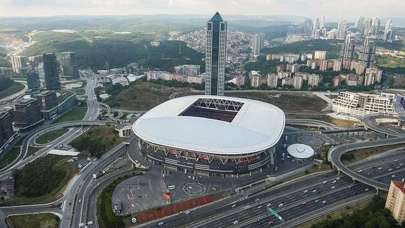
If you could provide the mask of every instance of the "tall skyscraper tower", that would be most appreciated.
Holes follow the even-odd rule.
[[[226,57],[227,28],[227,23],[222,19],[221,15],[217,12],[207,23],[207,43],[205,60],[206,62],[206,72],[207,76],[205,82],[205,95],[215,95],[224,96],[224,88]]]
[[[366,67],[367,68],[371,67],[374,65],[375,61],[375,56],[376,48],[374,42],[370,41],[369,37],[366,37],[364,40],[363,46],[360,52],[360,59],[364,64]]]
[[[377,37],[378,35],[379,30],[380,28],[381,22],[379,18],[377,17],[373,17],[371,23],[372,27],[371,29],[372,35],[373,35]]]
[[[341,65],[342,69],[351,69],[351,64],[353,60],[354,56],[355,48],[355,44],[354,40],[350,34],[349,33],[346,37],[344,44],[342,48],[341,57]]]
[[[58,63],[56,57],[54,53],[47,53],[43,55],[43,64],[45,76],[45,85],[48,90],[57,90],[61,89],[59,80]]]
[[[253,55],[256,57],[260,55],[260,52],[264,45],[264,40],[262,35],[260,34],[255,34],[253,38],[252,47],[253,51]]]
[[[34,69],[32,69],[28,71],[27,76],[27,83],[28,89],[35,90],[40,89],[40,81],[38,72]]]
[[[78,66],[77,65],[78,63],[76,55],[74,52],[63,52],[62,55],[61,60],[63,75],[66,76],[71,77],[76,79],[80,77],[79,74]]]
[[[391,19],[388,19],[385,25],[384,32],[384,41],[387,41],[391,42],[393,38],[392,23]]]
[[[312,34],[312,38],[317,39],[321,38],[320,37],[320,19],[318,18],[316,18],[313,25]]]
[[[340,40],[345,40],[347,32],[347,21],[345,20],[341,20],[339,24],[338,25],[338,37],[336,37]]]

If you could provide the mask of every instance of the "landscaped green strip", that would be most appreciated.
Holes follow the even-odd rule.
[[[76,107],[70,111],[66,113],[55,121],[55,123],[59,123],[73,121],[82,120],[86,114],[87,110],[87,106],[80,106]]]
[[[36,142],[39,144],[47,144],[60,137],[68,131],[68,129],[62,128],[64,129],[59,129],[52,131],[46,133],[37,138]]]
[[[45,214],[20,215],[12,216],[7,218],[7,222],[14,228],[57,228],[59,225],[60,219],[56,216],[52,214],[47,213]]]

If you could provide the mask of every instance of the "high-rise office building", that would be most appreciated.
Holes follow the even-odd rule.
[[[32,69],[28,71],[27,76],[27,83],[28,89],[33,90],[41,89],[40,88],[40,84],[39,73],[34,69]]]
[[[380,29],[381,22],[379,18],[377,17],[373,17],[371,21],[371,34],[375,36],[376,38],[378,35],[378,33]]]
[[[391,42],[393,39],[392,23],[391,19],[388,19],[385,25],[384,32],[384,41],[385,41]]]
[[[217,95],[221,96],[224,95],[225,66],[226,64],[226,53],[227,31],[227,23],[222,19],[221,15],[217,12],[207,23],[207,43],[205,60],[206,64],[206,72],[207,76],[205,82],[205,95]]]
[[[78,66],[78,62],[76,54],[73,52],[63,52],[61,56],[61,62],[63,75],[69,77],[75,78],[75,79],[80,77],[79,74]]]
[[[363,34],[364,32],[365,22],[366,18],[365,17],[361,17],[357,20],[356,25],[357,31],[358,29],[360,33]]]
[[[364,40],[363,47],[361,48],[360,55],[360,62],[361,60],[364,64],[366,68],[372,67],[375,63],[375,55],[376,49],[375,45],[373,41],[371,41],[369,37],[366,37]]]
[[[347,34],[343,47],[342,45],[341,58],[341,68],[344,69],[351,69],[351,64],[353,60],[355,51],[355,42],[352,36],[349,34],[348,36]]]
[[[255,34],[253,38],[252,46],[253,52],[254,57],[256,57],[260,55],[260,52],[264,45],[264,39],[262,35],[260,34]]]
[[[58,104],[58,102],[56,94],[54,91],[42,91],[38,96],[38,97],[40,100],[42,105],[42,109],[45,110],[49,110],[55,108]]]
[[[27,69],[28,65],[28,58],[24,56],[11,55],[10,59],[13,72],[18,74],[26,72],[25,70]]]
[[[47,53],[43,55],[43,64],[45,80],[45,85],[48,90],[58,90],[61,88],[59,78],[58,64],[55,53]]]
[[[347,21],[345,20],[341,20],[338,25],[338,32],[337,39],[342,40],[344,40],[346,38],[347,30]]]
[[[363,25],[362,33],[364,36],[368,36],[372,35],[372,19],[370,18],[364,18]]]
[[[37,99],[29,98],[23,98],[16,103],[14,109],[14,122],[15,126],[21,129],[24,129],[29,128],[38,124],[43,121],[41,110],[41,104]]]
[[[312,34],[312,38],[317,39],[321,38],[320,37],[320,19],[318,18],[316,18],[313,24]]]
[[[303,23],[302,28],[303,26],[303,34],[307,36],[311,36],[313,27],[313,23],[311,19],[306,19]]]

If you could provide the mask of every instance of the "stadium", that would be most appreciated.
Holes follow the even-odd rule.
[[[138,147],[144,156],[155,163],[163,165],[167,168],[197,175],[216,176],[231,176],[255,172],[267,166],[274,164],[274,155],[277,144],[281,137],[285,126],[285,116],[283,111],[277,107],[270,104],[254,100],[230,97],[202,95],[177,98],[167,101],[155,107],[143,115],[133,124],[132,128],[138,140]]]

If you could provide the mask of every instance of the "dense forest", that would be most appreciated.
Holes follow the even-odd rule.
[[[33,197],[38,197],[52,192],[60,183],[67,173],[67,170],[60,166],[60,157],[48,155],[48,156],[38,159],[33,162],[26,165],[23,169],[19,170],[17,169],[15,174],[16,188],[16,196]]]

